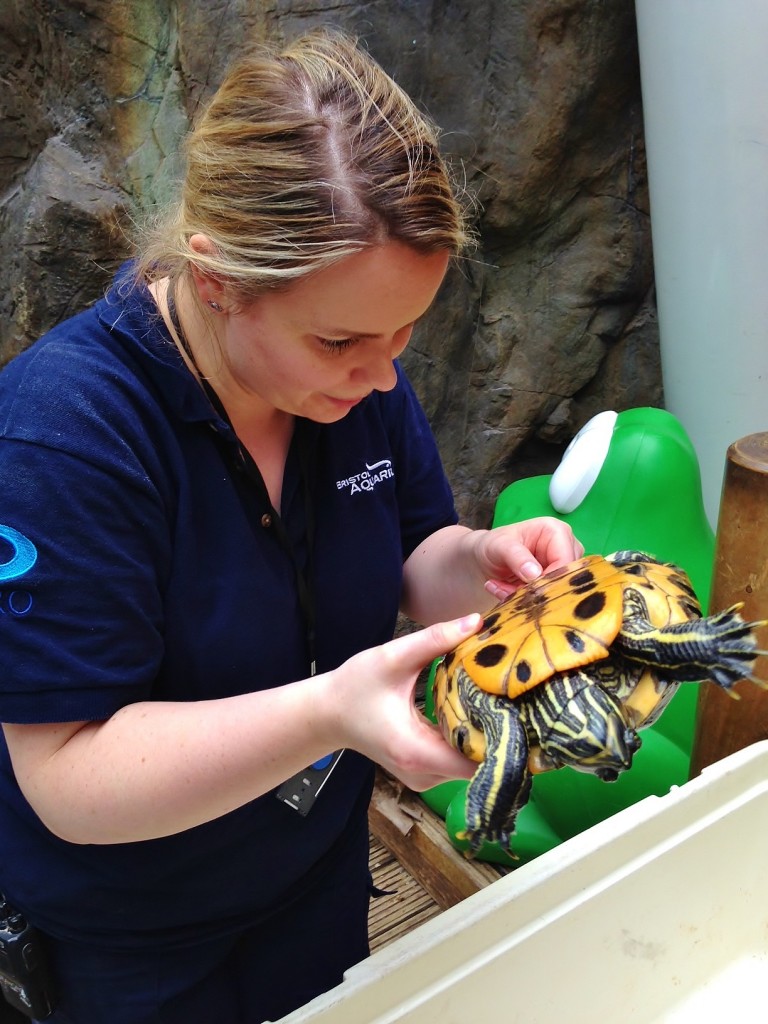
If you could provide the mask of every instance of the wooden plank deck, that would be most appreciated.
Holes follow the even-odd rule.
[[[439,914],[442,909],[419,883],[375,836],[371,836],[370,866],[374,884],[384,894],[372,900],[369,915],[369,939],[372,953]]]
[[[369,813],[369,825],[371,838],[370,864],[374,887],[387,893],[372,900],[369,918],[369,935],[372,952],[415,928],[499,878],[506,872],[504,868],[467,859],[451,845],[446,833],[444,822],[427,807],[420,798],[380,770]]]

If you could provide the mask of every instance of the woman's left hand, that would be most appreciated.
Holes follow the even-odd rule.
[[[570,526],[553,517],[540,517],[478,533],[476,537],[476,558],[481,571],[486,578],[485,589],[499,600],[503,600],[525,583],[533,581],[544,573],[584,556],[584,547],[573,534]]]
[[[473,529],[460,525],[448,526],[432,534],[411,554],[404,564],[402,610],[413,620],[422,624],[444,621],[475,611],[485,612],[496,601],[505,599],[522,585],[539,577],[543,573],[567,564],[583,555],[585,550],[568,525],[553,517],[541,517],[491,529]]]

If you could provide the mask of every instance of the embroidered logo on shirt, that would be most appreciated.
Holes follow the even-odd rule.
[[[391,459],[384,459],[372,464],[366,462],[364,470],[355,475],[336,481],[337,489],[342,490],[348,488],[351,495],[364,492],[371,492],[381,481],[395,477]]]
[[[3,540],[11,549],[12,553],[11,559],[0,564],[0,584],[16,580],[25,575],[34,565],[37,559],[37,549],[31,541],[13,528],[0,524],[0,552]],[[28,592],[15,589],[1,589],[0,594],[0,615],[25,616],[32,608],[32,597]]]

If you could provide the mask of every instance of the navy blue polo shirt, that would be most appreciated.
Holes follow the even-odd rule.
[[[127,703],[146,700],[199,701],[277,686],[309,675],[305,622],[289,555],[263,521],[261,497],[231,457],[236,441],[180,358],[147,291],[118,282],[103,301],[49,332],[0,373],[0,549],[0,721],[26,723],[106,719]],[[5,746],[0,737],[0,884],[36,924],[63,938],[90,935],[117,945],[164,943],[220,934],[257,921],[321,872],[352,817],[365,813],[373,769],[365,758],[347,751],[306,819],[268,794],[219,819],[170,837],[138,843],[81,846],[67,843],[49,834],[17,789]],[[457,520],[451,496],[427,421],[400,367],[393,391],[372,395],[336,424],[299,422],[285,471],[281,512],[298,561],[307,569],[307,513],[314,519],[311,565],[319,673],[392,636],[399,602],[403,559],[430,533]],[[301,474],[298,438],[309,469]]]

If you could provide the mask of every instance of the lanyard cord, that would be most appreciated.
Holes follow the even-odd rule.
[[[312,575],[315,525],[310,486],[308,440],[301,421],[297,419],[295,432],[304,500],[306,539],[308,554],[306,568],[302,569],[284,523],[271,501],[265,482],[256,462],[238,437],[220,397],[200,372],[188,341],[181,326],[175,301],[175,282],[171,281],[168,288],[167,301],[169,316],[185,352],[193,366],[203,389],[215,411],[231,430],[236,442],[236,455],[227,442],[223,453],[235,470],[242,469],[257,491],[266,511],[261,520],[262,526],[273,530],[276,539],[290,559],[294,572],[296,588],[305,628],[305,636],[309,658],[311,676],[316,675],[315,606],[310,582]]]

